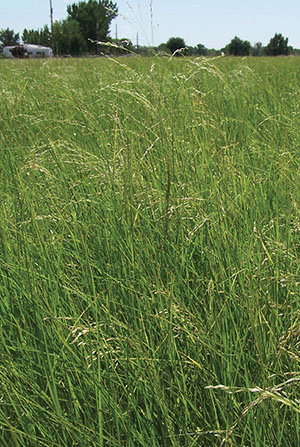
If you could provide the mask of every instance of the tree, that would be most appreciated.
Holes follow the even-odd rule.
[[[39,30],[33,30],[35,29],[27,30],[26,27],[23,31],[22,36],[22,41],[26,44],[39,44]]]
[[[87,2],[81,1],[67,6],[68,18],[67,20],[75,20],[79,25],[81,37],[87,42],[88,51],[98,52],[95,46],[90,40],[95,41],[108,41],[109,29],[112,20],[117,16],[118,10],[117,5],[110,0],[88,0]]]
[[[263,47],[261,42],[256,42],[258,43],[255,43],[253,48],[252,51],[252,55],[255,56],[262,56],[264,53],[264,47]]]
[[[159,53],[163,54],[167,54],[167,56],[170,52],[169,48],[168,48],[166,43],[161,43],[156,49]]]
[[[8,46],[12,46],[18,44],[20,39],[19,37],[19,33],[16,34],[14,31],[8,28],[6,29],[1,29],[0,32],[0,47]]]
[[[269,43],[266,47],[266,53],[268,56],[289,55],[288,38],[284,38],[282,34],[278,33],[276,33],[273,38],[271,38]]]
[[[245,41],[242,40],[236,36],[231,41],[227,47],[227,50],[228,54],[235,56],[248,56],[250,53],[251,47],[250,42],[245,40]]]
[[[22,41],[26,44],[35,44],[45,46],[51,46],[51,33],[47,25],[45,25],[42,29],[38,29],[36,30],[32,29],[30,30],[24,29],[22,35]]]
[[[198,56],[207,56],[208,54],[208,49],[202,44],[198,44],[195,48],[195,54]]]
[[[55,41],[56,45],[56,50],[57,54],[62,55],[71,55],[76,56],[82,53],[87,50],[87,43],[81,35],[79,23],[75,20],[69,19],[61,21],[55,21],[54,26]]]
[[[172,54],[179,51],[180,50],[182,50],[187,47],[186,46],[184,39],[183,39],[179,37],[172,37],[167,41],[166,45]]]

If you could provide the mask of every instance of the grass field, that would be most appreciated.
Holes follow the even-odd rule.
[[[300,447],[299,361],[300,335],[300,58],[223,58],[217,59],[151,58],[0,61],[0,320],[1,341],[0,346],[0,445],[4,447],[208,447],[212,446],[261,447]]]

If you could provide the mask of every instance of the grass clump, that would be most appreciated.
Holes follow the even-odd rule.
[[[0,202],[1,383],[0,436],[2,446],[93,446],[106,447],[226,445],[237,446],[298,446],[300,442],[298,388],[299,376],[299,245],[300,241],[299,188],[299,62],[297,58],[256,59],[129,59],[1,61],[0,147],[1,151]]]

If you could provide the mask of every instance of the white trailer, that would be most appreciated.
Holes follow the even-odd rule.
[[[27,51],[28,57],[52,57],[53,55],[52,50],[51,48],[39,45],[29,44],[23,44],[25,51]]]
[[[14,57],[11,52],[11,50],[15,47],[13,46],[7,46],[3,47],[3,54],[6,55],[4,56],[8,58],[12,58]]]
[[[8,46],[3,47],[3,53],[6,57],[11,58],[15,57],[14,56],[12,50],[16,49],[14,48],[19,48],[23,54],[24,57],[32,58],[51,57],[53,56],[52,50],[51,48],[39,45],[31,44],[22,44],[24,45]]]

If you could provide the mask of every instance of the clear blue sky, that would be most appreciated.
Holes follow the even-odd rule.
[[[119,6],[119,17],[112,22],[111,35],[115,37],[117,24],[117,33],[119,38],[128,37],[136,44],[136,35],[139,34],[139,44],[157,45],[162,42],[166,42],[170,36],[178,36],[183,37],[188,45],[203,43],[206,47],[219,49],[227,44],[236,35],[243,39],[247,39],[253,44],[258,41],[267,44],[276,31],[289,38],[289,44],[300,49],[300,0],[199,0],[152,0],[153,18],[151,27],[150,0],[114,0]],[[20,33],[25,28],[38,28],[49,22],[49,0],[0,0],[0,28],[11,28]],[[69,0],[53,0],[54,18],[59,20],[66,17],[66,5],[75,1]]]

